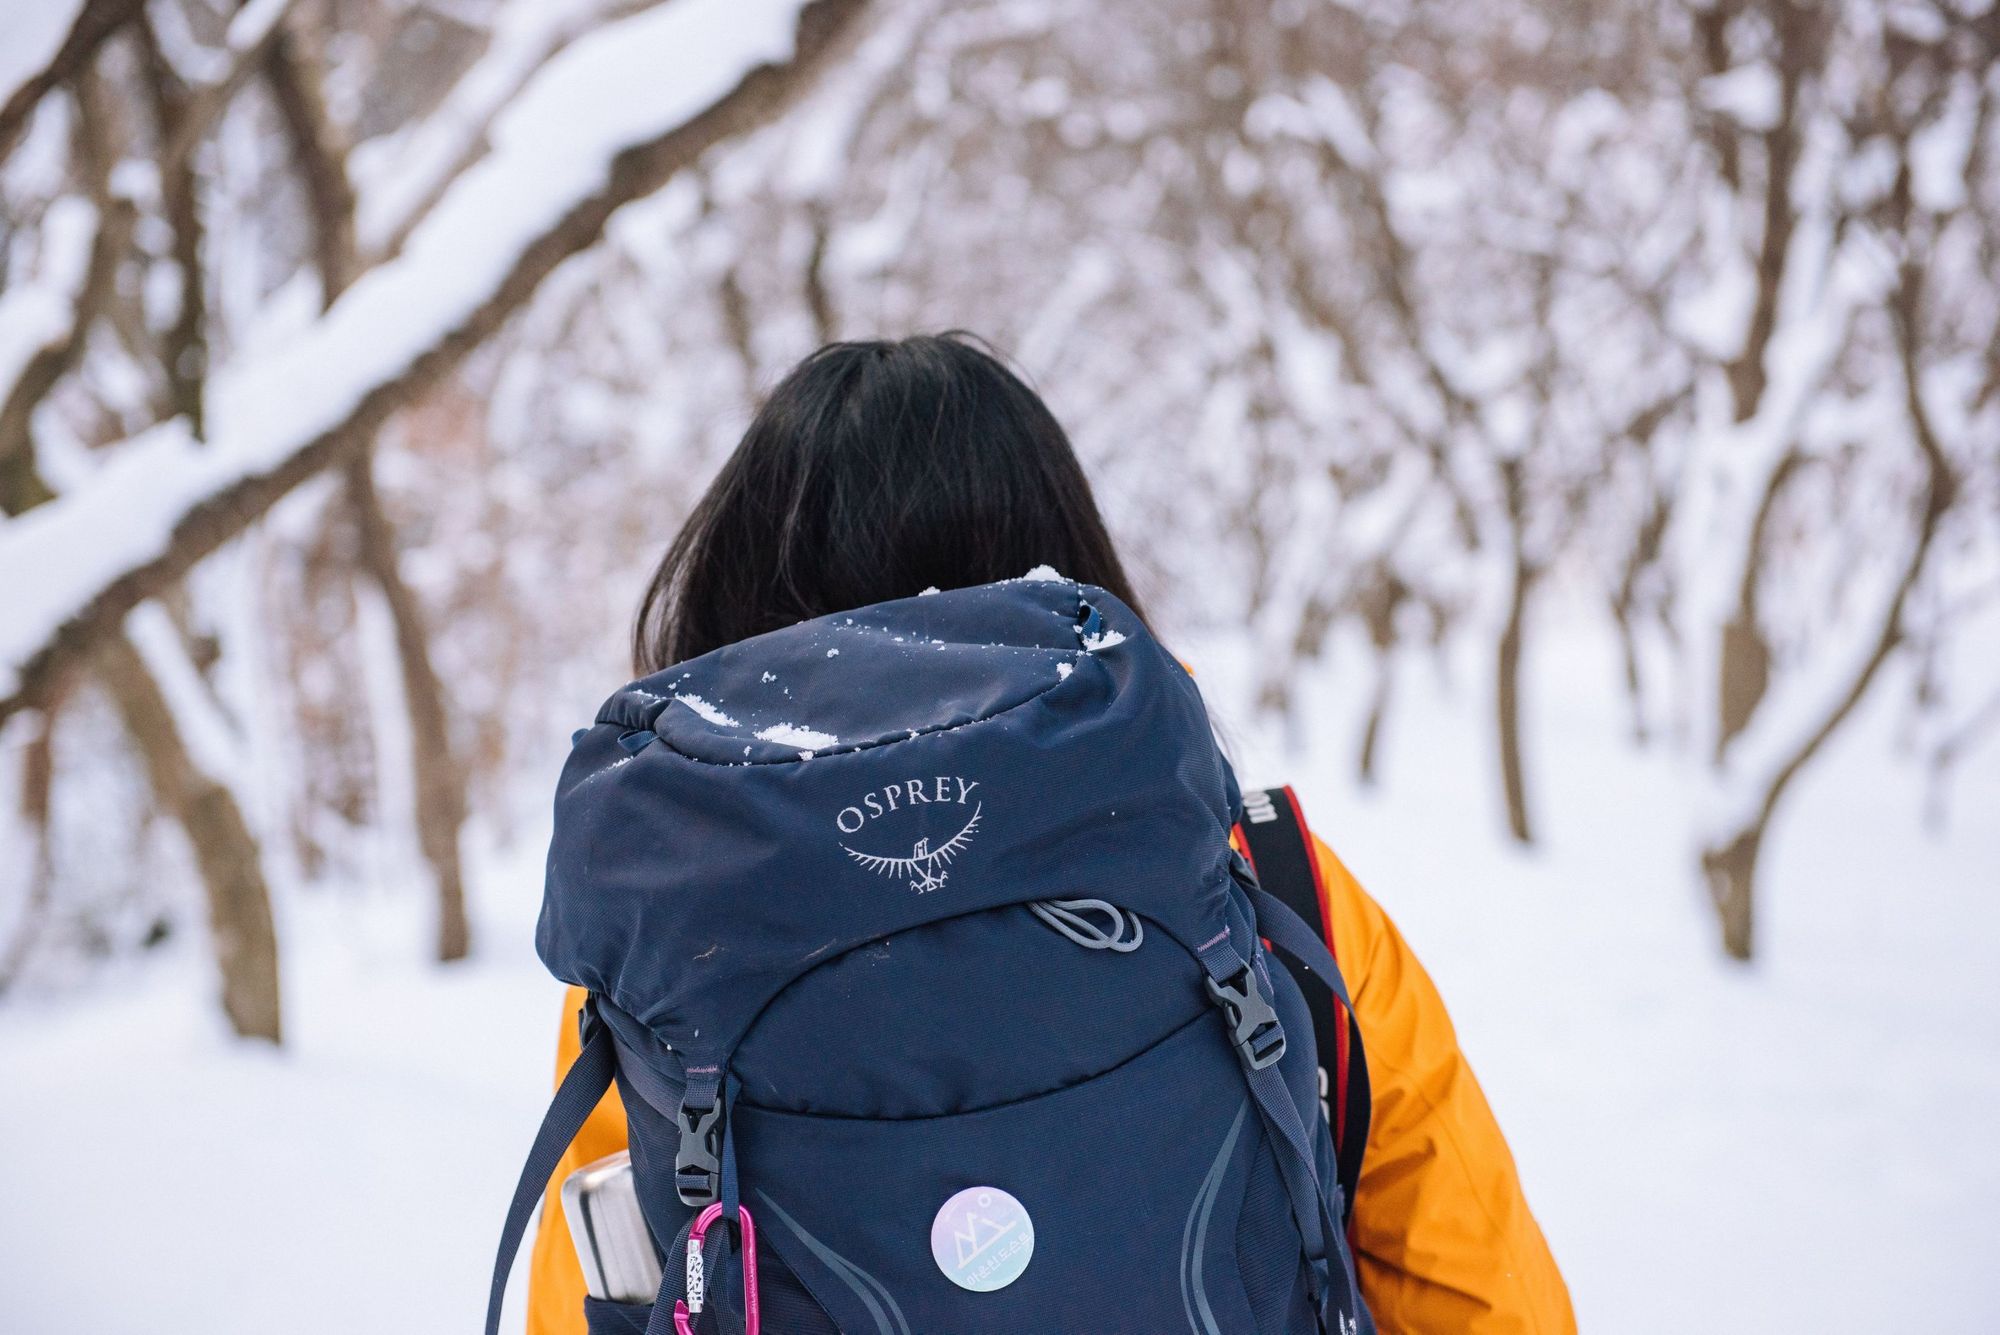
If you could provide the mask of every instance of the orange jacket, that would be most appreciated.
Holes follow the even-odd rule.
[[[1362,1289],[1382,1335],[1571,1335],[1577,1329],[1567,1289],[1525,1200],[1510,1152],[1458,1043],[1440,995],[1396,927],[1325,844],[1315,839],[1326,901],[1364,1039],[1373,1099],[1373,1118],[1353,1215]],[[560,1181],[576,1168],[625,1147],[626,1118],[615,1088],[592,1115],[550,1186],[533,1252],[528,1335],[584,1335],[582,1278],[557,1196]],[[576,1015],[583,993],[572,988],[559,1034],[558,1076],[578,1051]]]

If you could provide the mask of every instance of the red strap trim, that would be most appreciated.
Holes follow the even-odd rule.
[[[1231,826],[1233,843],[1240,851],[1254,874],[1257,870],[1254,855],[1251,850],[1249,839],[1243,829],[1241,821]]]

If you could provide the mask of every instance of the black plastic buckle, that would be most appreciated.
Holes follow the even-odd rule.
[[[1227,981],[1205,980],[1209,997],[1225,1012],[1232,1031],[1232,1040],[1241,1059],[1251,1070],[1262,1070],[1283,1058],[1286,1047],[1286,1038],[1277,1014],[1261,989],[1254,970],[1246,966]]]
[[[705,1104],[683,1101],[679,1110],[680,1141],[676,1159],[676,1186],[680,1201],[691,1208],[702,1208],[719,1198],[723,1110],[719,1101],[712,1099]]]

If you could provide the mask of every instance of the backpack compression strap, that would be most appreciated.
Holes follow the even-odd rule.
[[[509,1210],[495,1264],[485,1326],[486,1335],[498,1335],[508,1276],[535,1208],[569,1146],[612,1084],[616,1067],[612,1031],[585,1008],[585,1038],[580,1054],[557,1089],[525,1162]]]
[[[1322,1095],[1334,1141],[1338,1173],[1347,1215],[1351,1216],[1371,1115],[1371,1093],[1358,1023],[1350,1007],[1291,950],[1273,938],[1281,958],[1301,989],[1314,1023]],[[1338,958],[1335,934],[1320,891],[1317,858],[1294,791],[1288,786],[1244,793],[1245,817],[1237,828],[1258,884],[1319,933],[1329,955]]]

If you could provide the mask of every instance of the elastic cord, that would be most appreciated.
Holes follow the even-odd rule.
[[[1138,917],[1102,899],[1080,898],[1072,899],[1036,901],[1027,906],[1041,921],[1073,942],[1088,949],[1128,953],[1139,948],[1144,939],[1143,925]],[[1087,915],[1102,915],[1106,923]]]

